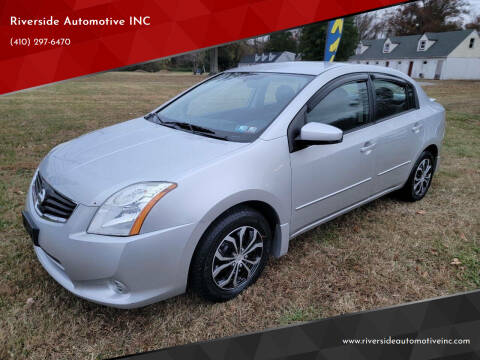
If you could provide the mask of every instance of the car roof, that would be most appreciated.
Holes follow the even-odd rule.
[[[246,65],[227,70],[226,72],[261,72],[284,73],[295,74],[318,75],[330,69],[350,65],[345,63],[314,61],[294,61],[290,62],[268,63],[252,65]]]

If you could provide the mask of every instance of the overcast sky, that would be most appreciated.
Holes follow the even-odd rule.
[[[473,9],[474,13],[480,15],[480,0],[469,0],[470,3]]]

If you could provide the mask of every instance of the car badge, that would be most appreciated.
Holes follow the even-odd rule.
[[[39,205],[42,205],[44,201],[46,196],[46,192],[45,188],[42,188],[38,194],[37,197],[38,197],[38,201]]]

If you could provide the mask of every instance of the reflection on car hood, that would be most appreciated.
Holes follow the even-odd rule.
[[[98,206],[112,194],[122,188],[131,184],[144,181],[178,181],[189,173],[227,154],[249,144],[231,142],[209,138],[170,128],[138,118],[87,134],[54,148],[41,163],[40,171],[46,180],[58,191],[75,201],[90,206]]]

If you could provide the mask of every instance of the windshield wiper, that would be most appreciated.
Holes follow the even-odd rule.
[[[152,112],[143,117],[148,120],[149,120],[153,117],[155,120],[154,122],[161,125],[168,127],[177,129],[179,127],[173,122],[167,122],[162,119],[157,112]]]
[[[167,122],[163,121],[162,124],[168,126],[168,125],[172,125],[179,128],[184,129],[190,130],[192,133],[201,135],[213,138],[224,140],[228,140],[228,137],[224,136],[218,135],[212,130],[198,125],[192,124],[186,122],[170,121]]]
[[[206,128],[196,125],[185,122],[171,121],[166,121],[168,122],[163,122],[163,124],[170,124],[176,126],[183,129],[187,129],[192,131],[196,131],[204,133],[214,134],[215,132],[210,129]]]
[[[222,140],[229,141],[229,138],[226,136],[216,135],[218,134],[212,133],[206,133],[198,131],[195,131],[192,133],[197,134],[207,137],[218,139]]]
[[[153,112],[144,116],[145,119],[148,120],[153,117],[154,119],[155,117],[156,122],[161,124],[165,122],[160,118],[160,117],[157,112]]]
[[[228,137],[224,136],[218,135],[213,130],[203,127],[185,122],[171,121],[165,121],[161,119],[157,112],[151,112],[143,117],[148,120],[154,116],[156,122],[164,126],[179,129],[177,128],[188,130],[193,133],[205,136],[222,140],[228,140]]]

